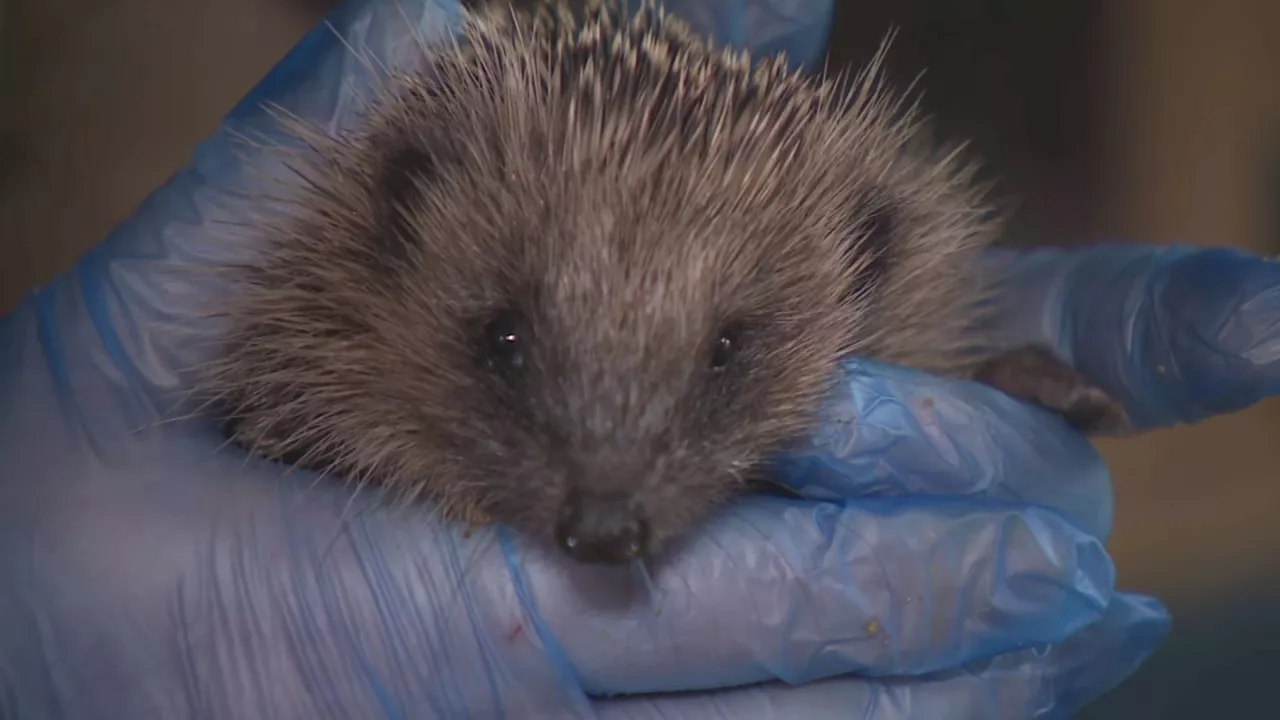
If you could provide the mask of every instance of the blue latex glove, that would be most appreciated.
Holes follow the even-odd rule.
[[[1169,619],[1156,601],[1114,592],[1114,569],[1102,546],[1111,522],[1109,478],[1096,453],[1057,418],[976,384],[939,380],[896,368],[851,361],[825,430],[779,465],[782,476],[813,499],[751,498],[714,519],[645,591],[622,599],[581,597],[570,577],[599,571],[536,553],[500,529],[465,538],[426,513],[387,511],[337,485],[226,450],[207,419],[154,423],[183,385],[178,371],[202,360],[209,347],[191,340],[207,312],[169,270],[211,252],[209,226],[229,220],[225,197],[241,167],[232,136],[274,133],[259,106],[267,100],[334,128],[350,121],[367,68],[323,27],[305,38],[198,151],[194,164],[150,197],[107,241],[0,323],[0,718],[370,717],[1061,717],[1121,680],[1158,645]],[[1277,265],[1233,254],[1112,247],[1071,254],[1015,256],[1025,270],[1008,295],[1010,336],[1046,339],[1105,382],[1148,426],[1192,418],[1253,402],[1276,384]],[[804,50],[824,35],[830,2],[701,2],[692,17],[724,40]],[[452,2],[346,3],[332,23],[354,45],[393,65],[417,50],[405,18],[427,39],[446,34],[458,11]]]

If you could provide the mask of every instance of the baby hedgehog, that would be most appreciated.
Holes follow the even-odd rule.
[[[770,455],[808,430],[844,356],[857,355],[953,376],[976,377],[1061,413],[1085,431],[1112,426],[1122,415],[1108,397],[1043,349],[1027,347],[994,356],[979,341],[980,254],[996,232],[967,166],[917,140],[919,122],[878,83],[877,63],[849,83],[805,77],[773,59],[753,67],[746,54],[711,47],[649,0],[627,11],[599,1],[578,12],[553,2],[531,10],[495,3],[469,11],[460,41],[430,52],[425,71],[388,80],[358,131],[335,138],[309,130],[287,218],[261,230],[262,257],[239,273],[226,350],[209,377],[233,440],[265,456],[385,487],[400,499],[428,499],[454,520],[501,522],[589,563],[654,559],[720,504],[753,487]]]

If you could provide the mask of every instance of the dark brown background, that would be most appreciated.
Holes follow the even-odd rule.
[[[1073,243],[1107,237],[1241,247],[1280,253],[1280,187],[1280,42],[1280,4],[1271,0],[1035,0],[839,0],[830,54],[836,63],[864,63],[892,23],[901,30],[889,62],[894,76],[909,80],[924,68],[925,102],[948,137],[970,137],[1018,208],[1008,239],[1022,243]],[[0,50],[0,312],[12,307],[27,287],[59,272],[127,215],[145,194],[185,163],[194,143],[214,130],[223,113],[319,18],[328,2],[268,0],[8,0]],[[1159,594],[1174,609],[1175,627],[1169,642],[1137,676],[1086,714],[1090,718],[1264,717],[1273,704],[1270,680],[1280,672],[1280,405],[1272,401],[1238,415],[1101,446],[1116,473],[1118,524],[1112,544],[1123,587]]]

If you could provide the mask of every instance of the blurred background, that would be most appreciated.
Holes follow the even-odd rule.
[[[900,31],[888,61],[891,75],[908,82],[923,70],[924,103],[946,138],[970,138],[1015,210],[1008,242],[1070,244],[1110,239],[1234,246],[1272,255],[1280,249],[1280,1],[1253,0],[839,0],[828,54],[833,64],[864,64],[892,25]],[[224,113],[321,17],[331,2],[314,0],[0,0],[0,313],[10,309],[31,284],[47,281],[127,216],[145,195],[185,163],[194,144],[213,131]],[[1167,644],[1140,672],[1081,716],[1093,720],[1137,718],[1264,717],[1280,664],[1280,403],[1270,402],[1233,416],[1124,441],[1099,443],[1116,475],[1117,521],[1112,546],[1123,588],[1157,594],[1171,606],[1175,625]]]

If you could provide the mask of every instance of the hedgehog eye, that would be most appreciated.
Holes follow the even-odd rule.
[[[492,366],[513,369],[522,367],[524,363],[524,354],[527,341],[526,325],[515,311],[501,311],[486,324],[484,331],[486,356]]]
[[[740,333],[734,328],[725,328],[717,337],[712,348],[710,360],[710,366],[712,370],[721,370],[731,363],[740,349]]]

